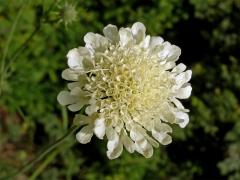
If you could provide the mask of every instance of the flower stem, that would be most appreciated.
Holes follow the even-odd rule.
[[[23,5],[18,13],[12,26],[10,31],[9,36],[7,40],[6,45],[4,49],[2,58],[1,59],[1,67],[0,76],[1,74],[0,79],[0,96],[2,91],[2,89],[1,88],[3,84],[4,76],[4,74],[5,64],[8,52],[10,44],[12,40],[13,36],[14,33],[20,18],[22,14],[25,7],[25,5]]]
[[[10,57],[11,58],[7,58],[9,47],[10,44],[12,40],[14,31],[15,31],[16,27],[21,15],[22,15],[23,10],[26,5],[26,3],[21,9],[18,14],[11,29],[10,34],[8,38],[7,43],[5,47],[1,61],[0,74],[0,97],[3,93],[3,88],[2,88],[4,79],[7,79],[6,75],[11,67],[13,63],[17,58],[27,47],[29,43],[32,39],[38,32],[41,28],[41,23],[39,23],[39,24],[30,35],[14,52]],[[43,20],[48,14],[56,4],[59,1],[55,0],[50,6],[48,10],[43,14],[40,21],[42,22]],[[8,62],[8,64],[6,64],[6,59]]]
[[[37,176],[39,176],[41,173],[47,166],[50,162],[52,162],[53,159],[59,154],[60,150],[60,148],[57,149],[50,153],[43,163],[38,167],[30,177],[29,180],[35,180]]]
[[[11,67],[13,63],[17,58],[27,47],[29,43],[33,38],[40,30],[42,28],[42,24],[40,23],[44,22],[44,19],[52,9],[55,5],[57,2],[58,1],[54,1],[50,6],[48,10],[40,17],[40,21],[38,25],[34,28],[34,30],[29,36],[23,43],[22,45],[17,48],[9,59],[9,63],[7,64],[5,68],[4,73],[7,73]],[[48,22],[50,21],[45,21]]]
[[[80,126],[73,126],[73,127],[69,129],[69,130],[64,136],[60,138],[55,142],[49,146],[41,153],[34,159],[28,163],[16,172],[15,173],[4,178],[3,178],[4,180],[11,179],[12,179],[18,175],[19,175],[26,172],[30,169],[38,162],[41,160],[49,153],[54,149],[60,145],[61,144],[62,144],[65,139],[66,139],[76,131],[79,127]]]

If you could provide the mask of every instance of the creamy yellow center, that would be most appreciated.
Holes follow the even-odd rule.
[[[159,118],[162,110],[162,105],[167,102],[173,82],[168,71],[165,71],[163,67],[155,57],[150,53],[137,45],[130,48],[125,48],[117,46],[111,46],[106,52],[96,54],[94,68],[97,70],[91,74],[92,78],[90,85],[91,87],[91,91],[95,93],[97,100],[97,104],[100,108],[100,112],[104,117],[106,123],[114,126],[123,127],[123,125],[128,126],[131,122],[135,121],[143,126],[147,126],[151,119]]]

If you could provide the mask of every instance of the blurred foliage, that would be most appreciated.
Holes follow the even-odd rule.
[[[193,77],[191,82],[193,87],[193,95],[184,105],[190,109],[191,121],[185,129],[174,128],[174,140],[172,144],[157,149],[151,159],[146,159],[136,154],[123,153],[122,157],[111,161],[106,158],[106,143],[94,139],[90,144],[85,145],[77,144],[73,137],[53,152],[28,173],[20,176],[21,179],[87,179],[91,180],[98,179],[114,180],[165,179],[177,180],[182,179],[229,179],[236,180],[240,179],[240,105],[239,101],[240,83],[240,25],[240,0],[191,0],[187,1],[181,0],[123,0],[113,1],[105,0],[87,1],[21,0],[0,0],[0,68],[0,87],[1,91],[0,100],[0,179],[35,157],[48,144],[54,141],[65,133],[71,123],[73,115],[64,108],[59,106],[56,100],[57,93],[67,84],[61,78],[61,72],[66,66],[66,54],[69,49],[83,45],[83,35],[89,31],[101,33],[103,27],[108,24],[115,24],[119,27],[129,25],[137,21],[143,22],[146,26],[149,34],[161,36],[182,48],[182,55],[179,61],[188,65],[193,71]],[[78,15],[73,19],[65,14],[67,5],[73,5]],[[18,48],[25,45],[23,49]]]

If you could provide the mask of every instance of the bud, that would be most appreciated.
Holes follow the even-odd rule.
[[[67,25],[72,23],[72,22],[76,21],[77,17],[77,15],[76,6],[67,2],[62,6],[60,6],[60,15],[61,17],[60,22],[63,22],[67,28]]]

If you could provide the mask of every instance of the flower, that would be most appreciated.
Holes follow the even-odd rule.
[[[76,6],[73,4],[67,2],[66,1],[64,5],[59,5],[60,11],[60,18],[61,16],[60,22],[63,22],[65,25],[66,28],[68,26],[68,24],[72,24],[73,22],[77,20],[77,13]]]
[[[79,114],[75,115],[75,119],[83,128],[75,135],[78,141],[84,144],[90,142],[94,133],[100,139],[107,138],[107,155],[110,160],[119,157],[123,150],[123,146],[130,153],[136,151],[149,159],[153,154],[153,147],[157,148],[159,144],[166,145],[172,142],[172,137],[168,134],[172,132],[171,124],[178,124],[182,129],[188,124],[189,120],[188,114],[189,110],[184,108],[179,99],[185,99],[190,96],[192,88],[189,83],[192,73],[191,69],[186,71],[186,66],[181,63],[177,65],[176,64],[181,52],[180,48],[165,41],[160,37],[145,35],[146,29],[142,23],[137,22],[130,28],[120,28],[119,31],[115,25],[107,25],[103,30],[103,35],[91,33],[87,33],[84,37],[85,47],[80,47],[70,50],[67,55],[69,68],[63,71],[62,76],[65,80],[72,81],[68,85],[68,91],[61,91],[58,96],[58,100],[61,105],[67,105],[69,110],[76,112],[85,107],[85,115]]]

